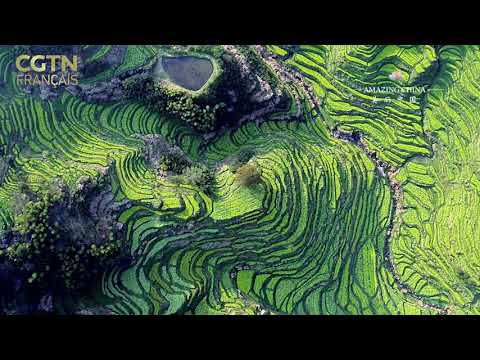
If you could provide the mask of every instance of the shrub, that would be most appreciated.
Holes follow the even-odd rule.
[[[261,178],[261,170],[259,167],[257,162],[252,161],[245,164],[238,168],[235,174],[235,182],[242,186],[251,186],[256,184],[260,182]]]

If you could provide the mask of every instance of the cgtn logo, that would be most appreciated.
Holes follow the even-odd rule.
[[[74,55],[70,57],[65,55],[31,55],[23,54],[16,57],[17,81],[17,85],[50,85],[56,87],[62,85],[78,85],[78,56]]]

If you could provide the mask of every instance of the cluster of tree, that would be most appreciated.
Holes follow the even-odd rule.
[[[231,110],[220,113],[217,122],[217,127],[227,127],[236,125],[239,119],[245,115],[253,112],[265,105],[256,101],[251,97],[258,87],[258,82],[257,77],[259,77],[268,83],[273,90],[280,85],[277,77],[274,73],[265,63],[254,49],[248,46],[240,46],[236,48],[245,58],[248,66],[247,70],[243,69],[238,61],[229,53],[224,51],[222,48],[214,47],[209,52],[215,59],[220,71],[220,76],[215,79],[209,86],[208,93],[202,95],[200,100],[209,103],[216,103],[220,102],[226,104],[227,108]],[[290,99],[287,95],[281,98],[287,103],[282,106],[288,109],[290,105]]]
[[[184,121],[198,131],[204,133],[209,132],[215,129],[218,117],[225,107],[225,103],[219,102],[212,104],[206,103],[186,92],[171,86],[163,81],[155,81],[154,78],[142,76],[125,80],[124,86],[127,96],[133,99],[139,100],[156,111],[171,117]]]
[[[176,183],[190,184],[198,187],[203,191],[208,193],[214,180],[214,172],[205,165],[200,163],[194,164],[183,151],[182,149],[175,145],[170,144],[160,135],[147,135],[143,137],[145,144],[145,157],[148,163],[152,166],[154,170],[172,174],[170,179]]]
[[[121,254],[119,242],[121,228],[116,220],[118,212],[110,211],[92,216],[90,206],[105,190],[108,185],[103,177],[91,178],[87,177],[82,179],[75,189],[70,190],[62,180],[56,179],[42,190],[34,191],[25,186],[16,198],[20,200],[14,208],[14,226],[3,233],[0,243],[0,264],[9,269],[29,292],[56,294],[65,293],[73,293],[88,286],[98,273],[119,260]]]
[[[250,98],[251,94],[249,90],[250,85],[248,77],[243,74],[239,64],[229,53],[224,53],[217,58],[217,63],[220,69],[220,75],[210,84],[208,93],[203,96],[202,101],[207,102],[220,102],[226,104],[235,111],[228,112],[224,112],[218,122],[219,126],[225,125],[227,126],[232,125],[243,115],[251,111],[253,106],[252,101]],[[234,94],[235,99],[232,99],[232,94]]]
[[[211,190],[214,180],[214,174],[212,170],[203,164],[196,164],[190,166],[185,169],[181,175],[178,175],[171,179],[175,182],[180,183],[184,183],[196,186],[200,188],[204,193],[210,194]]]
[[[185,168],[189,167],[192,163],[188,156],[184,153],[182,149],[175,145],[170,144],[160,135],[147,135],[143,137],[145,144],[145,148],[144,150],[146,159],[152,168],[158,172],[166,173],[170,172],[174,174],[181,174]]]
[[[218,68],[219,74],[209,85],[207,91],[197,95],[193,95],[176,87],[168,85],[166,81],[156,80],[149,76],[133,77],[124,81],[124,88],[128,97],[132,99],[139,100],[154,110],[181,120],[187,123],[202,134],[214,131],[220,128],[235,125],[242,116],[251,112],[262,105],[252,100],[252,93],[257,86],[257,76],[268,82],[272,88],[279,86],[277,77],[256,52],[255,50],[249,47],[239,47],[242,54],[246,58],[249,69],[247,74],[236,59],[229,53],[224,51],[223,46],[198,46],[185,49],[185,53],[190,50],[208,53],[215,61]]]
[[[257,52],[252,48],[247,46],[239,47],[240,52],[244,55],[251,69],[254,69],[256,75],[260,76],[263,79],[269,83],[272,88],[276,87],[278,84],[278,78],[273,72],[265,63]]]

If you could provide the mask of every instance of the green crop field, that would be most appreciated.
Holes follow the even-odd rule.
[[[16,216],[12,203],[26,185],[32,191],[41,191],[49,181],[60,177],[68,187],[75,187],[80,177],[93,176],[108,169],[112,195],[109,202],[130,202],[117,217],[125,230],[118,246],[130,260],[108,266],[78,298],[55,298],[55,310],[60,313],[81,309],[98,309],[120,315],[137,314],[417,314],[480,314],[480,76],[480,46],[385,46],[273,45],[264,47],[265,55],[286,71],[299,76],[298,82],[285,83],[285,91],[291,101],[288,107],[222,129],[213,136],[206,136],[168,113],[161,113],[141,102],[130,98],[96,102],[67,89],[59,89],[56,95],[43,100],[36,91],[29,93],[16,83],[14,47],[0,47],[0,235],[14,226]],[[193,163],[200,163],[212,170],[213,183],[209,192],[197,184],[158,174],[145,155],[145,135],[161,135],[169,144],[178,146]],[[100,66],[114,49],[110,46],[84,46],[85,64],[95,69],[79,83],[93,87],[154,63],[164,48],[153,46],[127,46],[120,62],[110,67]],[[260,180],[250,187],[238,183],[235,161],[247,149],[255,149],[247,163],[258,167]],[[279,73],[268,60],[265,66]]]

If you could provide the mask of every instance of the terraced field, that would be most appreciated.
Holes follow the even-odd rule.
[[[477,46],[446,46],[435,52],[429,47],[352,47],[343,49],[324,47],[301,46],[286,62],[303,73],[319,95],[324,99],[324,111],[331,120],[331,124],[347,131],[358,131],[369,149],[374,150],[377,156],[398,170],[393,174],[400,187],[400,203],[392,237],[392,260],[401,282],[426,302],[452,313],[478,313],[479,268],[478,259],[478,208],[479,204],[478,171],[478,109],[479,101],[478,74],[479,50]],[[339,109],[348,108],[349,115],[366,95],[356,90],[361,83],[360,89],[392,82],[386,75],[398,69],[417,77],[417,86],[424,85],[428,90],[419,100],[419,104],[409,104],[405,101],[392,101],[390,106],[376,107],[369,111],[362,105],[362,118],[347,115]],[[337,71],[344,74],[339,77],[351,85],[346,91],[351,95],[339,96],[346,87],[335,78]],[[430,80],[426,74],[421,80],[422,71],[436,75]],[[336,67],[328,68],[332,58],[337,59]],[[352,73],[350,69],[359,67],[363,70]],[[379,132],[372,128],[378,126]]]
[[[373,164],[358,149],[329,137],[320,123],[300,124],[267,122],[260,126],[247,126],[211,145],[205,153],[209,160],[218,162],[245,146],[254,146],[262,152],[257,158],[263,170],[263,184],[237,196],[228,169],[219,168],[219,199],[202,212],[213,211],[209,219],[202,222],[180,224],[173,234],[170,226],[151,233],[151,227],[156,227],[149,213],[134,220],[132,238],[141,238],[142,246],[135,249],[136,265],[123,269],[117,269],[104,279],[102,290],[114,301],[111,306],[118,313],[174,313],[188,310],[197,313],[222,311],[224,302],[243,296],[253,299],[270,311],[283,313],[316,314],[421,312],[413,302],[402,298],[400,292],[392,286],[393,280],[386,267],[383,258],[385,232],[390,220],[390,194],[384,180],[377,178]],[[241,204],[231,196],[242,197]]]
[[[419,87],[424,84],[428,89],[428,80],[432,76],[428,73],[435,63],[435,54],[433,48],[426,46],[405,47],[391,46],[380,47],[360,46],[301,46],[286,62],[304,75],[322,101],[324,115],[344,131],[358,131],[367,135],[365,140],[369,148],[377,152],[382,159],[395,166],[401,165],[408,159],[416,155],[430,155],[431,147],[424,138],[422,123],[422,111],[421,104],[425,93],[421,92],[380,93],[372,92],[372,88],[393,87],[403,90],[415,84]],[[390,80],[389,75],[399,70],[403,77],[401,81]],[[410,103],[410,96],[418,97],[416,103]]]
[[[299,95],[301,103],[293,102],[290,110],[256,122],[247,122],[209,142],[182,123],[160,115],[135,102],[88,103],[64,90],[59,97],[44,101],[19,89],[15,84],[12,51],[7,47],[0,49],[0,211],[0,230],[12,225],[11,201],[25,181],[33,188],[43,186],[45,180],[61,177],[72,186],[81,175],[97,173],[113,162],[112,181],[116,200],[129,199],[133,204],[119,216],[127,230],[121,246],[133,259],[130,264],[117,266],[104,273],[92,293],[82,301],[85,308],[98,304],[116,314],[401,314],[479,313],[480,260],[478,220],[480,216],[479,107],[480,48],[471,46],[306,46],[286,47],[274,45],[268,48],[281,66],[301,74],[321,106],[312,105],[301,83],[289,84],[288,90]],[[144,159],[141,135],[160,134],[184,150],[192,160],[204,162],[216,171],[213,193],[207,194],[195,186],[174,182],[158,176]],[[158,51],[152,46],[129,46],[121,64],[87,79],[90,84],[108,79],[149,62]],[[260,183],[248,188],[236,183],[230,160],[244,149],[255,149],[254,159],[262,170]],[[100,62],[112,50],[108,46],[90,48],[88,62]],[[372,87],[394,87],[404,91],[372,93]],[[304,113],[303,121],[293,116],[297,111]],[[358,134],[358,140],[351,140],[350,133]]]
[[[479,106],[480,94],[478,85],[479,61],[479,50],[468,47],[445,47],[440,53],[440,59],[444,70],[436,80],[426,100],[424,129],[433,142],[434,154],[428,158],[415,158],[404,167],[398,175],[404,189],[405,207],[393,246],[394,254],[402,277],[419,294],[433,302],[448,307],[455,313],[479,313],[480,309],[478,302],[480,281],[479,232],[480,179]]]

